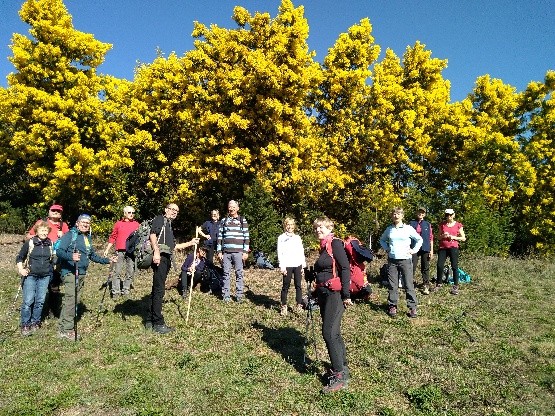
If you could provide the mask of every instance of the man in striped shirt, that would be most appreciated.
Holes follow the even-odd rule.
[[[243,262],[247,259],[249,250],[249,237],[248,224],[245,218],[238,214],[239,206],[236,201],[232,200],[228,202],[228,214],[220,223],[218,234],[217,247],[218,259],[222,262],[223,272],[223,277],[222,294],[224,302],[230,302],[230,277],[232,265],[235,269],[236,279],[236,301],[241,303],[243,295]]]

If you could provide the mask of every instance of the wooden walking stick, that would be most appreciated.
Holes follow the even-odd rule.
[[[196,265],[195,265],[197,253],[197,244],[194,244],[193,260],[192,264],[193,266],[193,270],[191,276],[191,283],[189,289],[189,294],[187,310],[186,317],[186,324],[188,324],[188,321],[190,312],[192,296],[194,279],[194,276]],[[196,227],[195,239],[196,238],[198,238],[199,231],[199,227]],[[187,282],[184,283],[187,285]]]

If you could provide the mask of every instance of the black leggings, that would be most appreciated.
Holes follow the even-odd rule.
[[[345,310],[341,297],[341,293],[330,291],[326,288],[318,288],[318,297],[322,321],[322,333],[330,358],[331,366],[334,371],[342,371],[343,367],[347,365],[346,352],[344,341],[341,334],[341,322],[343,314]]]
[[[300,264],[298,267],[286,267],[286,273],[283,277],[283,281],[281,293],[281,304],[286,306],[288,293],[292,277],[294,276],[295,295],[296,303],[301,304],[303,303],[302,294],[302,281],[301,270],[302,268]]]
[[[453,277],[454,285],[459,285],[458,266],[459,248],[441,248],[438,252],[437,273],[437,277],[436,284],[441,284],[443,279],[443,271],[445,263],[447,256],[449,256],[452,270],[453,272]]]

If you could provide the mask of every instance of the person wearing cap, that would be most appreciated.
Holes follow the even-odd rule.
[[[380,239],[380,245],[388,253],[388,281],[389,285],[388,300],[388,315],[393,318],[397,316],[397,305],[399,298],[399,274],[401,273],[403,281],[402,282],[405,289],[407,306],[409,310],[408,315],[411,318],[417,318],[417,300],[414,288],[413,278],[412,255],[420,250],[422,243],[422,238],[412,226],[403,223],[404,209],[397,207],[391,211],[392,219],[392,224],[387,227]]]
[[[59,204],[53,204],[49,209],[48,213],[46,218],[39,219],[27,233],[26,238],[28,240],[35,236],[35,227],[44,221],[48,223],[50,229],[48,236],[55,250],[57,245],[57,241],[66,233],[69,231],[69,227],[67,223],[62,220],[63,207]],[[57,265],[56,257],[54,254],[53,262],[54,266],[52,275],[48,285],[48,291],[43,309],[50,312],[52,316],[57,317],[59,316],[61,303],[60,294],[61,277],[59,265]]]
[[[111,294],[113,299],[117,299],[120,295],[125,296],[129,295],[130,290],[135,271],[135,265],[133,259],[126,254],[126,241],[129,235],[138,229],[140,224],[134,219],[135,209],[130,206],[126,206],[123,210],[123,218],[117,221],[114,226],[103,254],[106,258],[112,246],[115,245],[116,254],[118,258],[115,268],[111,283]],[[125,279],[121,279],[122,271],[125,267]]]
[[[40,219],[31,227],[26,236],[27,240],[36,235],[34,226],[45,221],[49,224],[50,228],[49,232],[48,237],[53,244],[66,233],[69,231],[69,226],[64,222],[62,220],[63,207],[58,204],[53,204],[49,209],[48,213],[47,218]]]
[[[74,321],[76,310],[76,305],[79,301],[80,293],[84,286],[84,282],[88,267],[91,261],[102,264],[117,263],[117,256],[113,256],[111,259],[99,256],[94,249],[90,232],[91,222],[91,217],[87,214],[81,214],[77,219],[75,227],[62,236],[57,252],[61,267],[62,281],[64,285],[64,293],[62,299],[62,308],[59,321],[59,338],[75,341],[75,332]],[[76,273],[78,273],[78,286],[76,289]]]
[[[454,283],[451,289],[452,295],[458,295],[459,291],[458,266],[459,246],[459,242],[467,240],[463,229],[463,225],[459,222],[455,221],[455,213],[453,209],[449,208],[444,211],[445,219],[439,226],[439,243],[437,269],[437,276],[436,285],[434,290],[440,289],[442,284],[441,277],[443,274],[443,270],[447,256],[449,256],[452,270]]]
[[[422,246],[418,252],[414,253],[412,257],[413,267],[413,276],[414,278],[418,263],[418,259],[420,258],[421,271],[423,282],[422,293],[426,295],[430,294],[429,281],[429,277],[430,261],[433,257],[433,232],[431,224],[424,219],[426,215],[426,210],[423,206],[417,209],[416,219],[410,221],[409,225],[411,225],[422,238],[423,240]]]

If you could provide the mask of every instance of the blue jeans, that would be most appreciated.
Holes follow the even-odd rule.
[[[22,293],[23,300],[21,308],[21,326],[27,326],[40,323],[41,319],[42,311],[47,291],[51,276],[37,276],[29,275],[24,279]]]
[[[225,252],[227,253],[223,253],[223,260],[222,264],[223,268],[223,277],[222,294],[224,299],[229,298],[230,296],[230,277],[232,265],[233,265],[235,269],[236,279],[236,294],[237,298],[241,298],[243,294],[243,265],[242,252],[233,253],[229,253]]]

